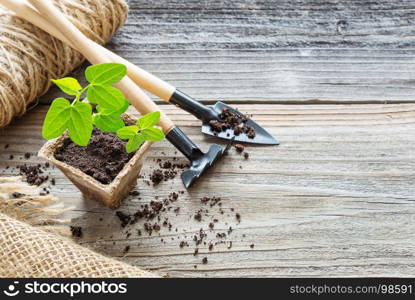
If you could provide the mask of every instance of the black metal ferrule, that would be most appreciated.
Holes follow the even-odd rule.
[[[171,143],[187,158],[191,161],[192,161],[198,158],[203,155],[203,153],[178,127],[175,127],[166,135],[166,139]]]
[[[202,104],[197,101],[191,97],[180,91],[176,90],[172,95],[169,100],[169,102],[174,104],[178,106],[188,112],[192,114],[204,122],[208,122],[211,120],[218,120],[217,114],[209,107]]]

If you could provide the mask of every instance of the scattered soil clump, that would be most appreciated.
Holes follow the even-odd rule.
[[[163,170],[157,169],[153,171],[153,172],[150,176],[150,180],[152,181],[153,185],[157,185],[162,181],[164,180]]]
[[[79,169],[86,174],[92,177],[103,184],[108,184],[112,182],[125,165],[133,156],[135,152],[129,153],[125,151],[126,142],[122,140],[113,133],[103,132],[95,128],[93,131],[90,142],[86,147],[82,147],[75,144],[68,138],[64,140],[63,146],[55,152],[55,158],[72,166]]]
[[[214,134],[218,134],[223,131],[230,129],[234,130],[233,131],[235,136],[242,134],[246,134],[251,139],[255,138],[256,134],[254,128],[246,124],[248,120],[248,118],[239,114],[231,112],[226,108],[224,108],[219,116],[222,121],[215,120],[211,120],[209,123],[212,129]]]
[[[38,186],[42,184],[50,178],[46,175],[40,175],[44,173],[43,172],[40,165],[32,166],[30,166],[22,165],[17,167],[20,169],[20,174],[24,175],[28,184],[32,185],[36,185]]]
[[[159,165],[159,168],[154,170],[150,176],[150,179],[154,186],[158,185],[159,184],[163,181],[167,181],[175,178],[179,171],[178,169],[184,169],[189,167],[190,165],[189,164],[181,163],[174,163],[170,161],[164,161],[164,162],[160,159],[157,160],[157,161]]]
[[[81,238],[83,234],[82,229],[82,227],[78,226],[71,226],[70,228],[72,235],[73,236],[79,238]]]
[[[244,151],[245,148],[244,145],[237,143],[239,144],[235,144],[234,146],[236,150],[236,151],[240,153]]]

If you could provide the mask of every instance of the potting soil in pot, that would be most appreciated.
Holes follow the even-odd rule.
[[[110,184],[123,168],[126,163],[134,156],[135,152],[127,153],[125,149],[126,145],[126,142],[122,140],[113,133],[103,132],[100,130],[95,128],[88,146],[84,147],[74,144],[69,138],[65,139],[62,147],[56,151],[55,158],[72,166],[79,169],[103,184]]]

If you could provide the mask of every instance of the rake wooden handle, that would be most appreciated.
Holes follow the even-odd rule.
[[[176,89],[175,87],[143,69],[137,66],[91,40],[91,43],[94,43],[97,48],[114,62],[126,65],[128,72],[128,76],[137,84],[146,90],[164,100],[169,101]],[[16,15],[30,22],[66,44],[79,51],[82,52],[81,49],[69,41],[69,39],[53,26],[51,25],[49,21],[45,18],[25,0],[0,0],[0,3],[10,10],[15,12]]]
[[[48,0],[28,0],[41,14],[48,17],[49,22],[45,22],[44,25],[47,32],[56,31],[58,27],[62,35],[73,45],[77,45],[77,49],[82,49],[81,53],[93,64],[105,63],[111,61],[113,61],[102,51],[101,47],[99,47],[80,32],[70,21],[66,19],[66,16],[62,13]],[[118,84],[114,85],[121,90],[132,105],[143,115],[155,111],[160,111],[157,105],[128,77],[124,77]],[[172,121],[162,112],[159,124],[166,135],[175,127]]]

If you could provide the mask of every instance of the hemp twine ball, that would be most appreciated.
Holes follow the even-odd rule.
[[[62,78],[82,63],[84,59],[82,55],[71,48],[30,23],[15,16],[13,12],[0,5],[0,128],[9,124],[14,117],[24,114],[29,104],[45,93],[51,85],[50,79]],[[54,0],[55,5],[68,17],[71,22],[90,38],[101,44],[106,43],[124,23],[128,12],[128,7],[124,0]]]

